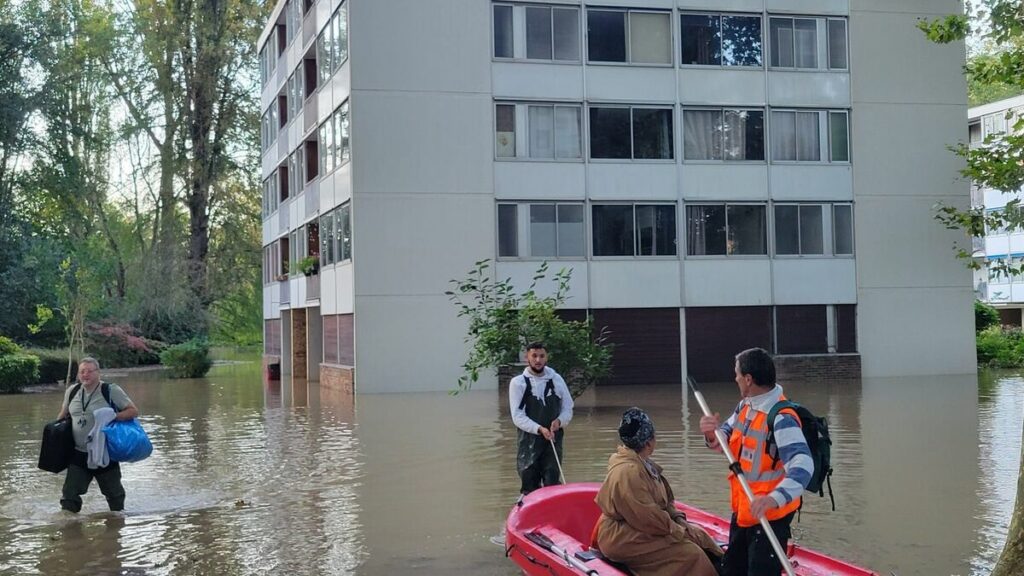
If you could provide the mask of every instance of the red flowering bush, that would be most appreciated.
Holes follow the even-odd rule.
[[[101,322],[86,324],[86,353],[97,358],[103,367],[126,367],[159,364],[159,354],[166,346],[161,342],[140,336],[138,330],[127,323]]]

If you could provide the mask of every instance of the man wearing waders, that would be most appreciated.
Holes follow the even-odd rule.
[[[517,470],[521,479],[521,493],[525,495],[541,487],[561,483],[558,463],[561,459],[564,430],[572,418],[573,400],[565,382],[559,374],[547,366],[547,353],[543,343],[535,342],[528,345],[526,355],[527,365],[522,374],[512,379],[509,385],[509,400],[512,419],[518,430]],[[557,461],[552,445],[552,439],[557,453]]]

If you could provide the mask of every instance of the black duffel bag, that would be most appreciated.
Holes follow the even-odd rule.
[[[40,469],[54,473],[59,473],[67,469],[74,453],[74,441],[72,429],[72,421],[70,417],[65,418],[51,422],[44,427],[38,465]]]

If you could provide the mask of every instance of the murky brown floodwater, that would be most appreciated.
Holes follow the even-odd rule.
[[[256,363],[215,368],[206,380],[168,381],[155,374],[105,375],[122,384],[139,406],[156,451],[148,461],[124,466],[128,513],[110,514],[94,483],[79,517],[57,512],[62,476],[35,469],[41,426],[60,409],[58,393],[0,396],[0,574],[144,574],[148,575],[353,574],[516,574],[489,537],[498,531],[519,487],[514,468],[514,430],[496,391],[479,391],[452,398],[444,393],[362,396],[355,402],[303,382],[263,385]],[[801,518],[802,543],[888,574],[929,576],[986,574],[1002,546],[1015,493],[1024,409],[1024,379],[1007,372],[980,377],[874,380],[842,384],[790,385],[786,392],[829,418],[833,432],[837,512],[830,512],[826,499],[810,497]],[[566,438],[565,476],[571,481],[601,481],[622,409],[635,403],[651,411],[659,432],[657,459],[665,467],[680,499],[723,515],[728,511],[728,492],[722,456],[706,451],[697,431],[698,407],[677,386],[597,389],[581,398]],[[705,387],[710,404],[725,414],[736,402],[734,384]]]

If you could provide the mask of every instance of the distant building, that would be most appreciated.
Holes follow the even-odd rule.
[[[259,40],[262,78],[264,305],[267,363],[281,363],[283,372],[361,393],[453,388],[466,352],[465,325],[443,291],[481,259],[496,260],[496,274],[525,288],[540,262],[573,269],[570,307],[613,331],[616,383],[680,383],[685,373],[712,380],[730,380],[733,353],[759,345],[781,356],[783,369],[828,377],[968,373],[975,371],[970,274],[949,252],[956,236],[933,221],[932,205],[939,200],[967,201],[969,191],[947,146],[962,139],[965,104],[964,45],[934,46],[914,27],[917,19],[961,10],[956,0],[923,3],[909,0],[658,0],[493,2],[485,0],[279,0]],[[310,256],[305,275],[295,264]]]

